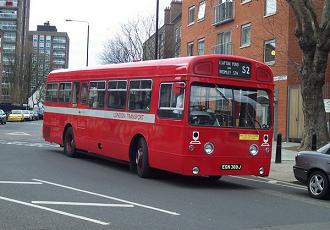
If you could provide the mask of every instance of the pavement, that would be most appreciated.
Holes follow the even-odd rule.
[[[286,142],[282,142],[281,155],[281,163],[275,163],[276,149],[276,142],[273,142],[272,155],[272,159],[270,173],[268,178],[270,179],[287,182],[294,183],[298,182],[297,181],[294,176],[293,171],[293,166],[295,163],[295,157],[298,151],[297,148],[300,144],[301,143]]]

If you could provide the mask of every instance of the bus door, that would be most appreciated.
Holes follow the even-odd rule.
[[[76,105],[78,113],[77,120],[76,132],[77,132],[75,136],[76,144],[79,148],[86,149],[88,146],[87,122],[88,120],[87,114],[88,104],[88,82],[81,82],[80,87],[80,96],[77,100],[77,105]]]

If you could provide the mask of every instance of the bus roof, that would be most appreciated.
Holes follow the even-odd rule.
[[[52,71],[49,75],[50,80],[55,77],[57,80],[72,79],[78,79],[86,76],[97,79],[105,75],[110,76],[124,76],[128,77],[133,76],[139,77],[157,76],[175,75],[174,76],[191,74],[202,75],[211,75],[205,72],[205,67],[212,71],[218,68],[219,59],[226,59],[251,63],[255,63],[259,66],[261,65],[267,68],[271,71],[269,67],[263,63],[248,58],[236,56],[228,55],[210,54],[212,55],[205,55],[184,57],[154,60],[125,63],[101,65],[100,66],[80,69],[64,69]],[[196,70],[197,64],[201,64],[201,71]],[[204,70],[205,74],[202,74]]]

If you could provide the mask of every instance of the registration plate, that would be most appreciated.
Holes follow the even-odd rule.
[[[241,170],[242,167],[241,164],[222,164],[221,167],[222,170]]]

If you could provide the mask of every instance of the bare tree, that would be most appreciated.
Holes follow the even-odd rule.
[[[298,39],[300,47],[303,53],[303,58],[301,66],[299,69],[299,77],[301,81],[301,92],[303,101],[304,125],[304,131],[301,148],[306,149],[311,149],[311,144],[312,136],[316,134],[319,146],[329,141],[329,135],[326,126],[326,115],[323,101],[322,88],[325,83],[325,76],[330,48],[330,0],[319,1],[305,0],[287,0],[294,13],[296,20],[296,25],[295,34]]]
[[[103,64],[114,63],[119,63],[130,62],[138,59],[142,59],[143,55],[143,43],[152,35],[154,31],[154,23],[153,17],[149,17],[143,18],[138,16],[136,19],[129,21],[121,26],[121,30],[117,33],[105,43],[103,51],[100,55],[100,59]]]

